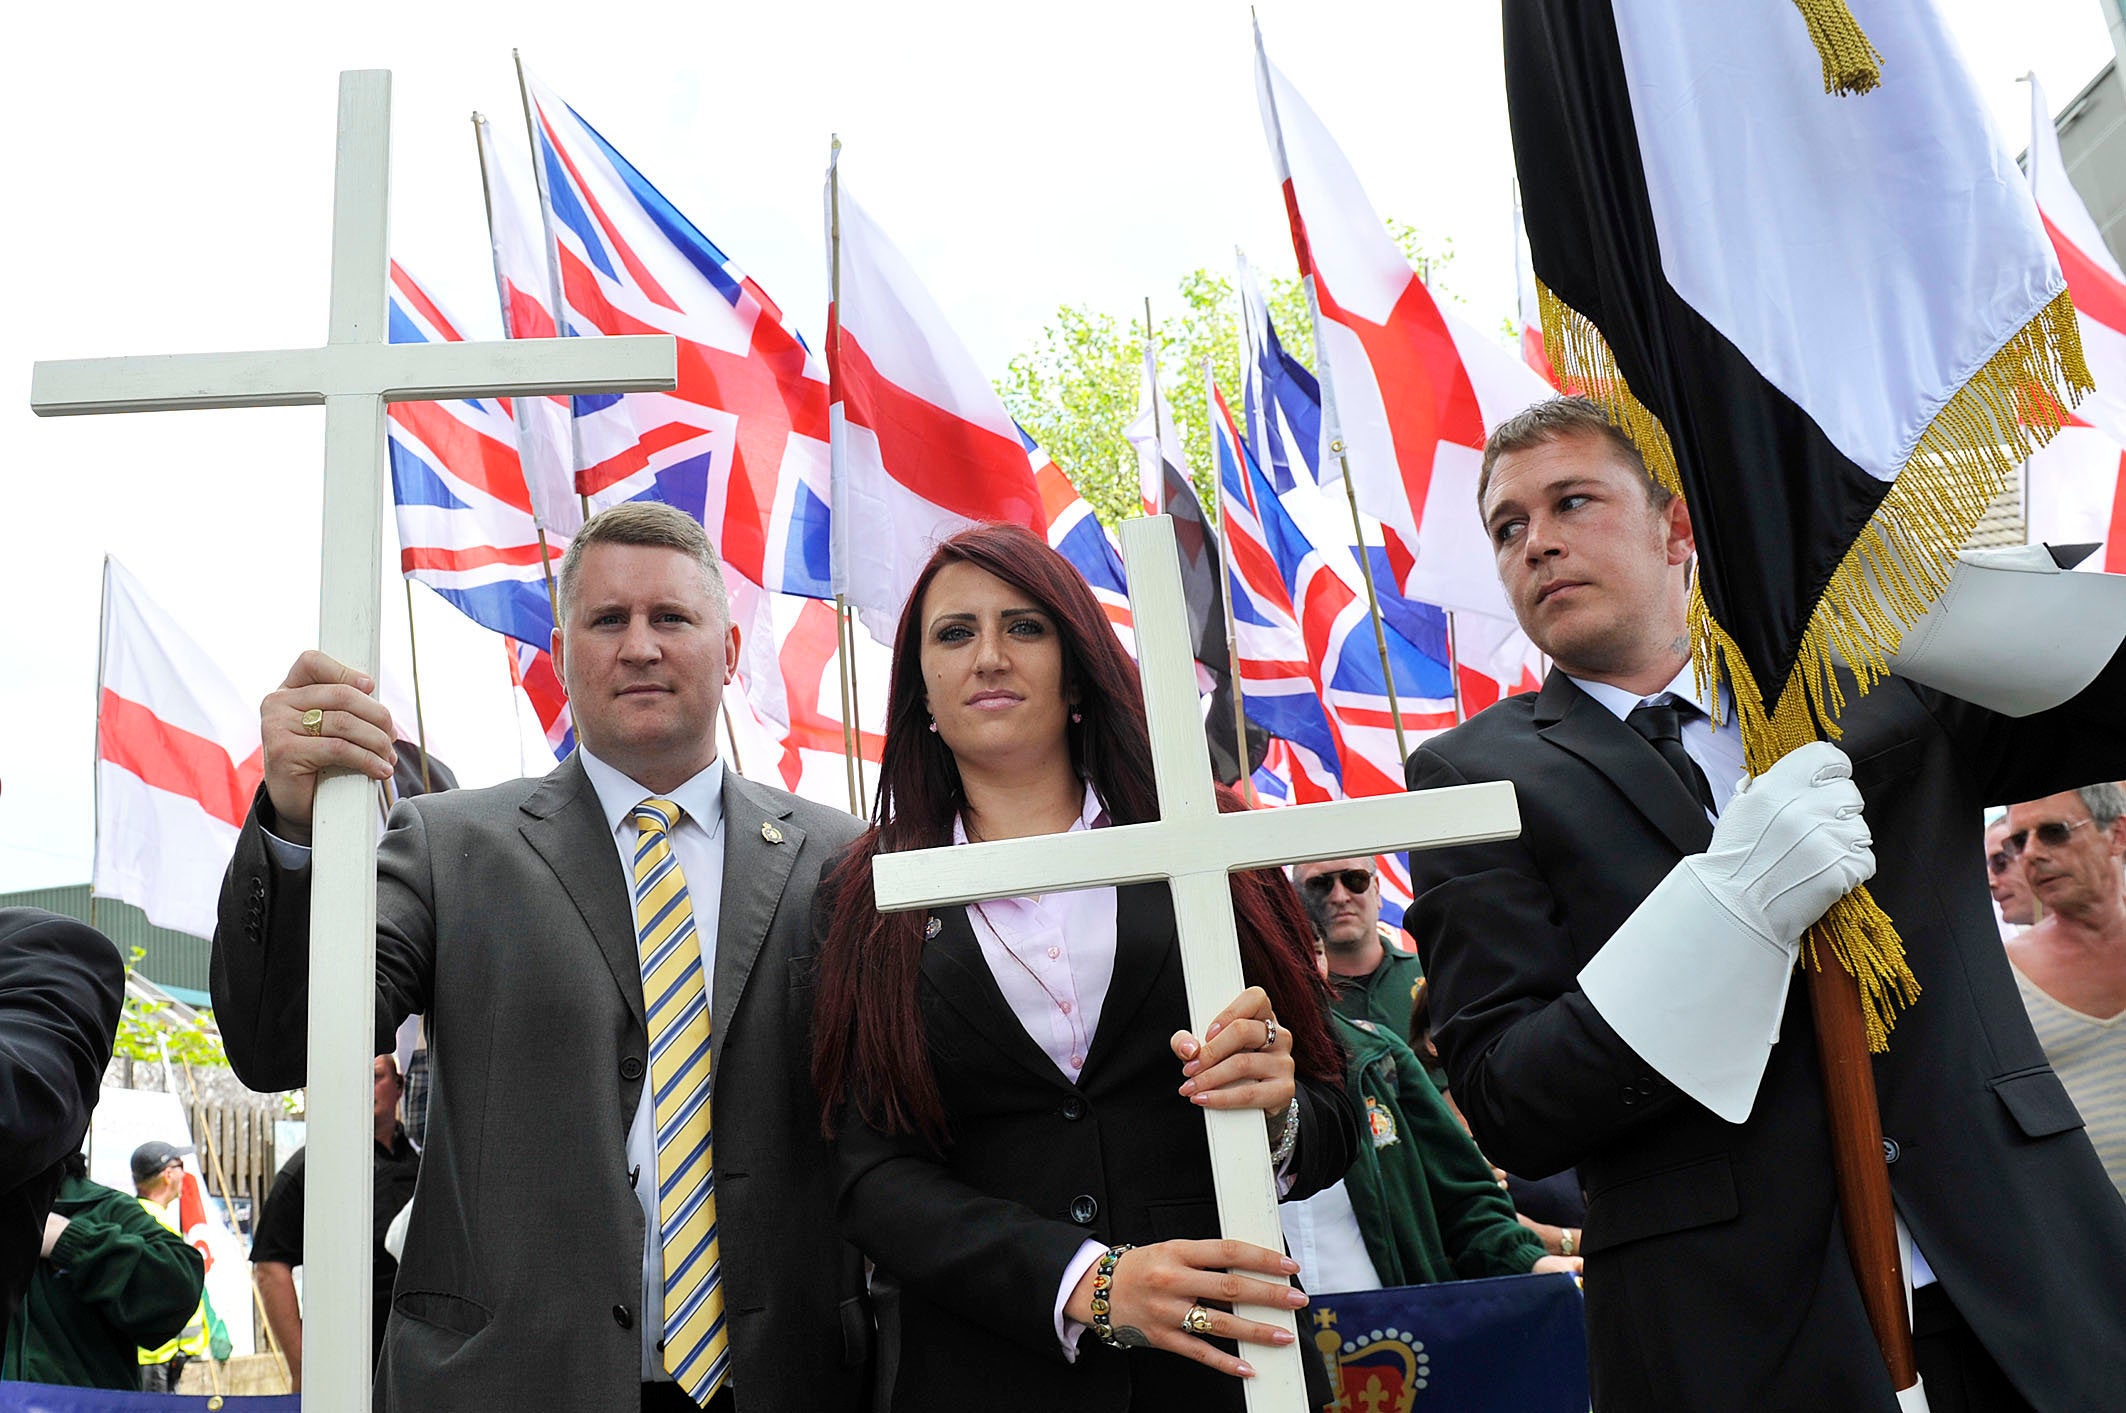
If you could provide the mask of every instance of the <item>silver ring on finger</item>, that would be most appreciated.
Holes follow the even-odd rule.
[[[1181,1320],[1181,1326],[1183,1330],[1192,1334],[1201,1335],[1209,1334],[1213,1327],[1213,1313],[1198,1303],[1190,1307]]]
[[[1262,1049],[1268,1050],[1275,1047],[1279,1032],[1276,1021],[1272,1018],[1265,1021],[1266,1031],[1266,1037]]]

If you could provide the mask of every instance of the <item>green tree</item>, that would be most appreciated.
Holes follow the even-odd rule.
[[[196,1012],[190,1020],[182,1019],[165,1001],[144,999],[126,989],[113,1054],[140,1062],[229,1067],[219,1035],[210,1022],[210,1013]],[[126,969],[129,980],[146,950],[133,947]]]
[[[1008,410],[1038,441],[1076,486],[1102,522],[1111,525],[1137,511],[1141,496],[1135,452],[1123,433],[1138,412],[1145,324],[1142,308],[1120,313],[1078,304],[1060,307],[1035,344],[1012,359],[998,388]],[[1211,370],[1237,421],[1241,414],[1242,335],[1239,297],[1232,277],[1198,268],[1179,279],[1173,300],[1153,301],[1153,336],[1161,371],[1161,415],[1175,426],[1205,513],[1217,518],[1205,367]],[[1313,327],[1303,288],[1295,276],[1264,281],[1271,319],[1285,348],[1310,368],[1314,363]],[[1391,220],[1385,225],[1437,296],[1461,302],[1441,281],[1454,255],[1451,239],[1432,246],[1414,227]]]

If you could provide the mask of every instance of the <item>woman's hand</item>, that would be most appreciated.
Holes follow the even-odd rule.
[[[1285,1282],[1300,1266],[1282,1253],[1233,1240],[1174,1240],[1131,1249],[1114,1264],[1109,1291],[1109,1324],[1119,1344],[1167,1350],[1236,1377],[1253,1377],[1252,1366],[1188,1331],[1182,1320],[1200,1304],[1209,1314],[1208,1336],[1254,1344],[1289,1345],[1295,1338],[1290,1332],[1232,1314],[1230,1307],[1237,1303],[1297,1310],[1309,1303],[1304,1293]],[[1093,1269],[1088,1269],[1064,1307],[1067,1317],[1090,1325]],[[1278,1278],[1267,1282],[1229,1272],[1250,1271]]]
[[[1292,1035],[1275,1021],[1269,999],[1261,987],[1249,987],[1214,1019],[1200,1040],[1188,1031],[1176,1031],[1170,1042],[1176,1057],[1183,1060],[1181,1094],[1202,1107],[1227,1109],[1250,1108],[1262,1110],[1274,1123],[1280,1120],[1297,1092]]]
[[[1581,1276],[1584,1268],[1584,1258],[1577,1256],[1567,1256],[1546,1255],[1537,1259],[1531,1268],[1531,1274],[1541,1274],[1562,1272]]]

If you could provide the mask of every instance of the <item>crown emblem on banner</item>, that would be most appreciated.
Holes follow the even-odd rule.
[[[1419,1392],[1429,1384],[1430,1358],[1416,1334],[1392,1328],[1378,1329],[1340,1339],[1334,1328],[1334,1311],[1317,1311],[1314,1343],[1332,1367],[1338,1398],[1333,1406],[1336,1413],[1411,1413]]]

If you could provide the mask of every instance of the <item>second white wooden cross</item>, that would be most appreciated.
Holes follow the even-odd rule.
[[[1192,1027],[1198,1033],[1245,988],[1228,880],[1229,872],[1298,862],[1491,841],[1517,836],[1520,824],[1512,785],[1500,782],[1263,811],[1219,814],[1200,710],[1172,520],[1163,516],[1128,520],[1121,531],[1161,816],[1159,821],[1080,832],[881,855],[874,862],[875,895],[883,912],[1164,879],[1171,886]],[[1269,1249],[1283,1249],[1265,1123],[1257,1111],[1204,1110],[1222,1234]],[[1250,1413],[1290,1413],[1305,1407],[1301,1340],[1289,1346],[1247,1351],[1258,1375],[1246,1384]],[[1293,1331],[1293,1316],[1283,1309],[1243,1307],[1247,1317]]]
[[[386,403],[470,397],[669,390],[676,385],[676,345],[670,336],[393,345],[387,342],[389,72],[351,70],[340,75],[328,341],[323,347],[292,350],[42,362],[33,372],[32,407],[40,415],[323,404],[327,410],[319,648],[339,662],[377,676]],[[374,797],[366,777],[332,771],[319,784],[314,812],[308,1087],[310,1185],[305,1224],[305,1408],[323,1413],[369,1413],[372,1226],[348,1217],[372,1206],[375,848]]]

